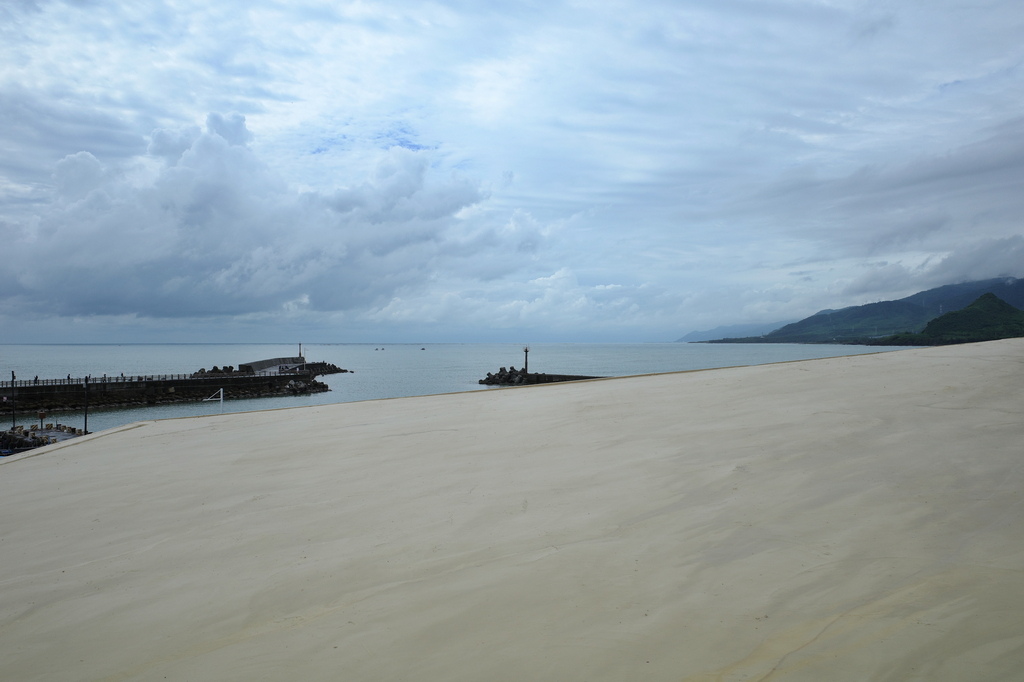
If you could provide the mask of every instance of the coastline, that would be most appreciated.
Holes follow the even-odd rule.
[[[1008,679],[1024,665],[1024,543],[1019,532],[1024,478],[1020,457],[1024,340],[1015,340],[732,368],[147,422],[66,442],[0,461],[0,535],[7,558],[0,622],[0,677],[7,679],[275,679],[287,675],[311,679],[650,679],[923,680]]]
[[[387,352],[372,344],[303,345],[310,355],[350,369],[351,373],[324,376],[329,392],[224,401],[223,410],[207,402],[164,402],[146,406],[101,408],[90,406],[87,430],[98,431],[138,421],[205,415],[215,412],[237,412],[489,389],[478,380],[503,363],[517,364],[523,357],[520,344],[427,344],[390,345]],[[534,344],[531,369],[580,376],[625,376],[766,363],[878,351],[879,348],[777,344],[744,347],[678,343],[609,344]],[[290,347],[261,344],[222,345],[188,344],[104,345],[81,346],[1,346],[6,362],[19,378],[48,377],[120,375],[169,374],[188,367],[209,367],[239,358],[272,357],[288,352]],[[12,419],[8,402],[0,413],[0,423],[21,423],[27,428],[37,419],[34,411]],[[61,422],[84,429],[84,411],[62,412]],[[204,398],[217,391],[214,386]]]

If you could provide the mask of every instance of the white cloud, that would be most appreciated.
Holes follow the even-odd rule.
[[[113,328],[167,333],[166,318],[192,330],[254,328],[280,319],[338,334],[383,332],[395,338],[444,333],[487,336],[524,330],[551,338],[671,339],[696,326],[796,318],[819,310],[909,293],[907,289],[1014,268],[1024,198],[1023,46],[1024,8],[1011,0],[994,0],[983,10],[944,0],[883,6],[858,0],[762,2],[744,0],[510,4],[270,2],[87,4],[52,1],[9,3],[0,10],[0,234],[11,267],[0,270],[0,315],[45,314],[110,320]],[[61,327],[31,317],[41,337]]]

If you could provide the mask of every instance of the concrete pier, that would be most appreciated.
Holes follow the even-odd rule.
[[[8,456],[39,447],[59,443],[84,434],[83,429],[68,426],[57,423],[45,423],[42,429],[32,424],[29,428],[22,425],[15,426],[7,431],[0,432],[0,456]]]
[[[3,382],[0,386],[0,410],[7,413],[30,414],[38,411],[55,412],[94,407],[132,406],[201,401],[223,388],[225,399],[252,398],[329,391],[326,384],[315,380],[318,375],[348,371],[323,363],[312,363],[308,366],[291,367],[284,371],[262,371],[202,371],[190,374],[114,376],[22,380]]]

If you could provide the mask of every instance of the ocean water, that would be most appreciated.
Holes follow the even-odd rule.
[[[332,388],[329,392],[303,396],[174,404],[140,408],[89,410],[88,431],[95,432],[144,420],[238,412],[491,389],[478,383],[489,372],[496,372],[501,366],[522,368],[524,357],[522,344],[480,344],[302,344],[302,351],[308,361],[329,362],[352,371],[320,378]],[[299,344],[156,344],[90,345],[0,345],[0,382],[9,382],[12,370],[18,380],[92,376],[175,374],[298,354]],[[612,377],[758,364],[889,351],[897,347],[791,344],[560,344],[530,344],[529,369],[534,372]],[[80,412],[64,412],[51,415],[45,420],[82,428],[86,415]],[[11,415],[0,415],[0,428],[10,428]],[[20,415],[16,423],[28,425],[36,421]]]

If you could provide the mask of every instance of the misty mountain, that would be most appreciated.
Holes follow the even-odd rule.
[[[720,326],[710,330],[691,332],[676,340],[678,342],[700,342],[729,337],[743,337],[764,335],[789,323],[789,320],[771,323],[751,324],[741,324]]]
[[[990,293],[1013,307],[1024,307],[1024,280],[1012,278],[992,279],[947,285],[920,292],[896,301],[884,301],[834,310],[824,310],[800,321],[785,325],[762,336],[751,336],[739,338],[722,338],[710,342],[733,343],[851,343],[873,338],[885,337],[902,333],[920,333],[931,320],[945,314],[966,308],[984,294]]]

